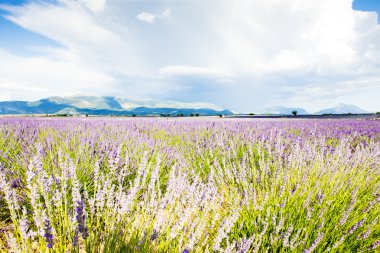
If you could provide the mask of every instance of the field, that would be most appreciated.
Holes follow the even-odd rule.
[[[115,118],[0,118],[0,252],[240,252],[380,252],[380,120],[361,119],[318,120],[248,119],[184,119],[142,118],[127,119]]]

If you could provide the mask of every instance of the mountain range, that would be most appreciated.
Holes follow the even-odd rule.
[[[0,114],[71,114],[75,115],[79,114],[100,115],[159,115],[163,114],[168,115],[175,115],[182,114],[186,116],[191,114],[208,115],[231,115],[233,112],[224,108],[208,103],[194,102],[196,103],[188,103],[172,101],[148,100],[140,100],[107,96],[100,97],[90,96],[76,96],[64,97],[56,96],[32,102],[24,101],[6,101],[0,102]]]
[[[340,103],[340,104],[334,107],[324,109],[317,112],[314,114],[349,114],[347,113],[356,114],[369,113],[369,112],[358,107],[358,106]]]
[[[294,107],[276,106],[271,106],[273,107],[268,107],[259,111],[260,113],[265,114],[285,115],[289,115],[292,114],[292,111],[297,111],[297,114],[300,115],[304,115],[309,114],[305,109],[298,107]]]
[[[298,116],[299,115],[304,115],[313,114],[317,115],[330,114],[346,114],[350,113],[353,114],[357,114],[370,113],[367,111],[362,109],[357,106],[350,104],[345,104],[341,103],[337,105],[337,106],[329,108],[323,109],[314,113],[310,113],[305,110],[304,108],[296,107],[274,106],[259,110],[259,113],[266,114],[287,115],[293,114],[292,113],[292,111],[297,111]]]
[[[187,116],[192,114],[207,115],[230,115],[235,114],[235,112],[210,103],[205,103],[199,102],[191,103],[172,101],[150,100],[134,99],[106,96],[99,97],[93,96],[54,96],[32,102],[24,101],[6,101],[0,102],[0,114],[66,114],[77,115],[81,114],[98,115],[130,115],[128,116],[137,115],[141,116],[156,115],[182,115]],[[354,114],[369,113],[355,105],[343,104],[342,103],[334,107],[324,109],[312,114],[320,115],[325,114],[346,114],[350,113]],[[260,114],[283,115],[289,115],[296,110],[298,115],[306,115],[311,114],[303,108],[298,107],[272,106],[258,111]]]

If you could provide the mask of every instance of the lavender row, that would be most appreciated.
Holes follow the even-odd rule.
[[[80,252],[320,252],[367,251],[376,250],[380,243],[380,204],[380,122],[375,120],[246,120],[212,119],[203,120],[98,118],[90,119],[2,118],[0,122],[0,222],[0,250],[12,252]]]

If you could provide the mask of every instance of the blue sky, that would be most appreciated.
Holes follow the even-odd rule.
[[[55,95],[111,95],[135,98],[150,98],[191,102],[201,101],[214,103],[241,112],[258,111],[263,108],[276,105],[304,107],[311,112],[341,103],[354,104],[370,111],[380,111],[380,104],[376,95],[380,93],[380,27],[379,22],[380,0],[305,0],[199,1],[130,1],[108,0],[34,0],[24,1],[0,0],[0,100],[32,100]]]
[[[368,11],[376,11],[378,14],[378,20],[380,23],[380,1],[378,0],[356,0],[354,1],[353,2],[353,9],[357,10]]]

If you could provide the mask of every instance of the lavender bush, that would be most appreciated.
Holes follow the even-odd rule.
[[[380,247],[380,121],[370,120],[242,120],[220,119],[199,120],[131,119],[88,119],[1,118],[0,126],[0,252],[266,252],[376,252]]]

